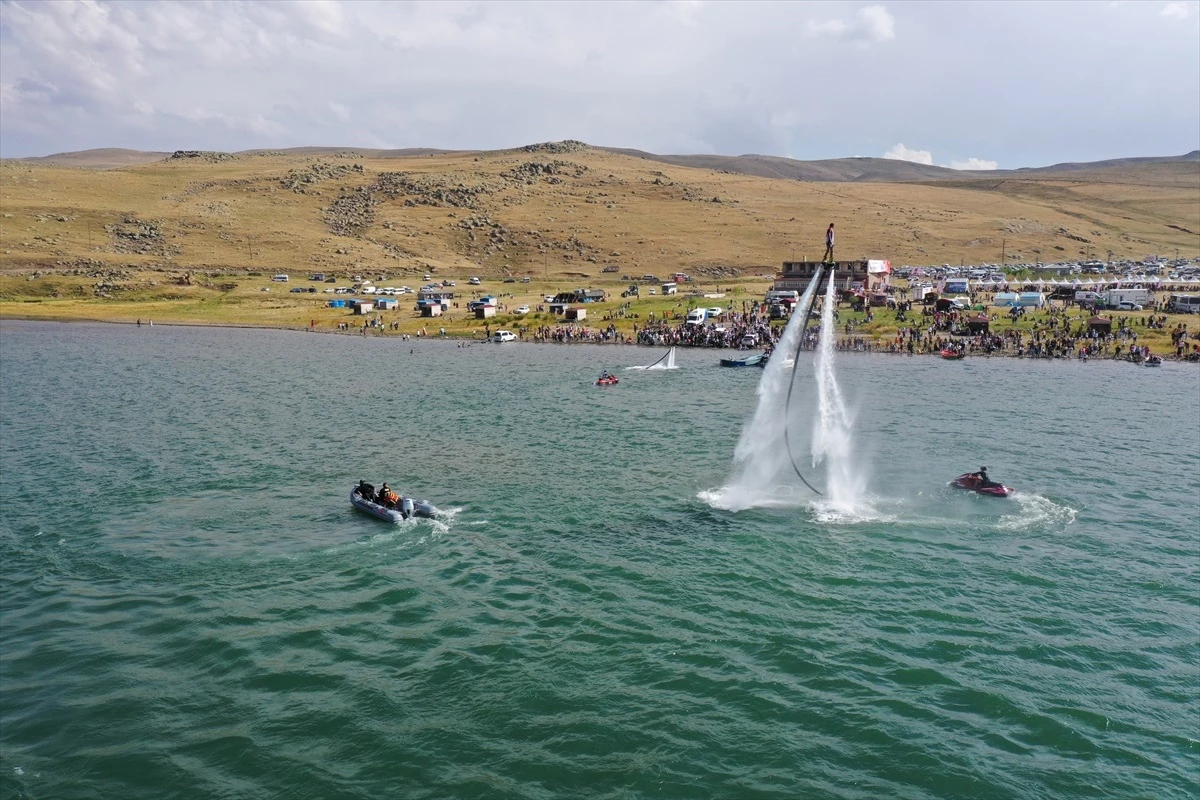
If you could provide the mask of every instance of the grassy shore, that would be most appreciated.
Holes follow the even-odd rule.
[[[488,330],[509,329],[531,335],[541,326],[567,325],[560,315],[535,311],[547,296],[577,285],[540,280],[523,283],[485,282],[476,288],[458,280],[456,307],[440,318],[422,318],[415,310],[415,295],[402,295],[397,310],[374,312],[373,317],[359,316],[344,308],[329,308],[328,301],[341,296],[324,292],[333,285],[303,280],[275,284],[268,275],[245,273],[194,273],[147,271],[100,279],[74,274],[0,275],[0,318],[65,321],[96,321],[134,324],[138,321],[178,324],[261,327],[332,332],[346,328],[357,333],[370,317],[383,321],[384,328],[367,328],[367,336],[437,335],[463,339],[482,339]],[[597,331],[612,325],[623,337],[633,337],[636,329],[664,319],[670,324],[680,324],[690,308],[718,306],[739,312],[760,302],[772,282],[759,278],[751,280],[691,283],[680,287],[686,293],[668,296],[646,294],[622,300],[619,293],[629,284],[620,281],[588,282],[609,292],[610,301],[586,305],[589,317],[578,325]],[[925,329],[930,323],[916,306],[902,322],[891,308],[854,311],[844,305],[839,310],[839,336],[846,336],[845,325],[853,326],[852,336],[881,346],[894,339],[902,328]],[[1178,324],[1195,333],[1200,325],[1195,316],[1169,314],[1164,328],[1148,328],[1144,322],[1152,312],[1113,312],[1105,312],[1117,328],[1123,321],[1138,334],[1138,344],[1164,355],[1174,354],[1170,333]],[[1049,331],[1050,314],[1035,310],[1014,321],[1009,319],[1006,309],[990,308],[992,333]],[[484,321],[465,311],[471,295],[495,294],[506,311]],[[1065,314],[1073,329],[1091,315],[1080,309],[1071,309]],[[526,304],[533,312],[520,316],[511,311]],[[317,293],[291,293],[296,287],[317,289]],[[379,285],[403,285],[399,279]]]

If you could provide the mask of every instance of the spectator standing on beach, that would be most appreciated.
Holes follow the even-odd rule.
[[[825,236],[825,243],[826,247],[823,261],[827,263],[832,263],[834,255],[835,235],[834,224],[830,223]]]

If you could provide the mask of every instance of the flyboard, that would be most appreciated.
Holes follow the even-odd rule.
[[[796,474],[809,489],[819,496],[823,496],[822,492],[812,485],[801,472],[794,457],[790,440],[790,407],[799,361],[799,354],[811,316],[812,302],[819,290],[821,282],[825,276],[824,267],[829,265],[828,280],[833,281],[834,272],[832,263],[825,262],[818,265],[812,282],[806,290],[803,300],[793,313],[804,313],[804,318],[801,322],[801,329],[792,354],[792,369],[784,411],[785,418],[784,427],[784,438],[789,460]]]

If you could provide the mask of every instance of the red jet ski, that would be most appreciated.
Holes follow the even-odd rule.
[[[600,386],[615,385],[619,383],[619,379],[614,375],[605,372],[594,384]]]
[[[978,473],[966,473],[953,480],[951,485],[957,488],[973,491],[980,494],[997,497],[1007,497],[1013,494],[1015,490],[1002,484],[991,481],[981,477]]]

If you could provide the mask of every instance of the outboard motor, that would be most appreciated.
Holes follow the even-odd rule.
[[[402,499],[402,511],[404,518],[411,518],[414,513],[414,503],[412,499],[406,497]]]

